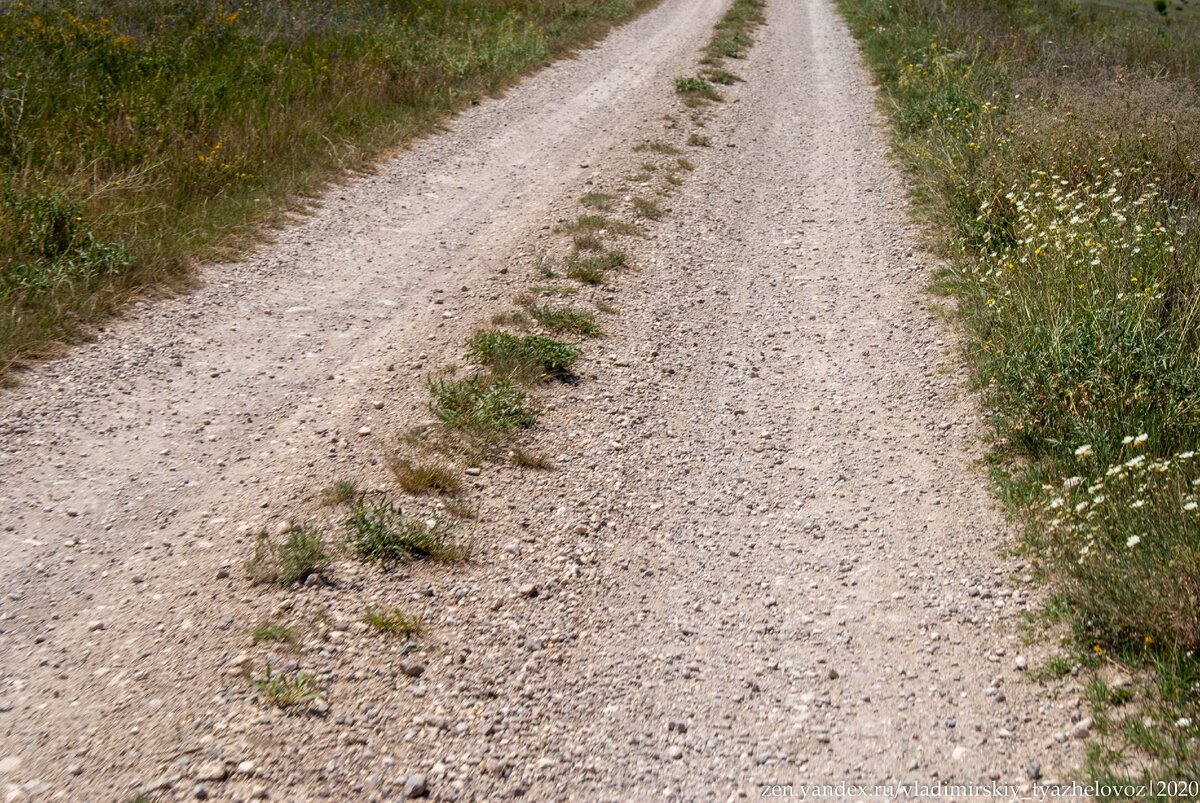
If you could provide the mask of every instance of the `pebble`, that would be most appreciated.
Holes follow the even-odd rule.
[[[425,774],[415,773],[407,777],[403,786],[402,799],[411,799],[424,796],[428,790],[427,780]]]
[[[200,781],[212,781],[216,782],[225,780],[228,774],[227,766],[221,761],[211,761],[200,765],[195,772],[195,778]]]

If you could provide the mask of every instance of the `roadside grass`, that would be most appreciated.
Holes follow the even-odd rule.
[[[687,142],[688,145],[694,147],[711,147],[711,139],[710,137],[693,133],[689,135]]]
[[[341,480],[333,483],[325,488],[321,493],[321,503],[326,506],[335,506],[348,503],[358,496],[358,490],[356,484],[350,481]]]
[[[377,632],[406,639],[413,639],[427,632],[427,626],[419,615],[410,614],[399,608],[394,607],[385,609],[368,608],[364,613],[362,619],[370,628]]]
[[[248,677],[249,683],[260,692],[266,702],[282,709],[293,710],[317,700],[321,697],[321,691],[312,675],[302,672],[297,672],[291,675],[273,671],[268,664],[264,677],[258,678]]]
[[[331,562],[331,555],[322,535],[316,529],[301,528],[293,530],[282,542],[274,542],[264,534],[257,538],[253,554],[244,564],[248,578],[255,584],[271,584],[287,587],[302,582],[311,576],[321,574]]]
[[[1198,662],[1200,643],[1200,469],[1193,454],[1200,442],[1200,138],[1200,23],[1047,0],[1016,5],[967,0],[839,0],[880,83],[893,126],[894,151],[910,174],[920,213],[931,222],[945,262],[932,287],[952,299],[976,385],[989,409],[995,449],[990,460],[999,495],[1027,524],[1026,548],[1049,583],[1082,655],[1098,654],[1129,668],[1139,681],[1131,699],[1113,703],[1089,765],[1094,778],[1188,779],[1200,777]]]
[[[234,6],[215,0],[180,3],[133,0],[115,5],[97,0],[44,0],[8,4],[0,15],[0,292],[0,373],[58,340],[72,339],[147,286],[183,287],[194,259],[231,258],[261,238],[265,227],[282,221],[343,171],[363,169],[395,145],[434,130],[447,115],[478,99],[501,91],[522,75],[601,36],[614,25],[653,4],[653,0],[580,0],[567,4],[543,0],[431,0],[417,5],[335,0],[325,3],[259,3]]]
[[[412,494],[436,494],[452,496],[461,492],[461,482],[451,466],[441,461],[416,461],[406,458],[394,458],[388,461],[388,465],[401,488],[406,492]]]
[[[474,333],[467,343],[467,354],[473,361],[492,370],[496,375],[511,378],[523,384],[534,384],[547,378],[566,377],[580,354],[580,349],[574,345],[540,335],[515,336],[506,332],[494,330],[485,330]]]
[[[386,567],[399,563],[422,559],[438,561],[460,561],[469,558],[470,550],[467,545],[454,539],[454,526],[448,523],[424,521],[405,515],[400,507],[383,498],[372,499],[364,496],[360,498],[347,522],[350,533],[348,544],[352,552],[362,561],[378,563]]]
[[[574,334],[590,337],[597,337],[603,335],[592,315],[586,311],[569,307],[548,305],[532,306],[528,308],[529,315],[536,321],[547,329],[553,332]]]

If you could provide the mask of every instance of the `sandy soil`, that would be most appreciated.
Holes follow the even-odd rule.
[[[670,215],[623,243],[637,268],[578,298],[619,307],[602,321],[608,337],[588,345],[578,384],[543,389],[544,413],[529,443],[557,465],[551,472],[486,463],[468,475],[475,557],[465,565],[410,565],[386,573],[340,558],[323,582],[280,591],[250,586],[242,568],[256,532],[298,518],[337,522],[315,499],[336,478],[396,491],[382,462],[400,448],[395,435],[425,419],[423,377],[460,357],[463,338],[535,280],[538,254],[563,248],[553,226],[578,214],[582,193],[652,194],[628,179],[648,157],[631,146],[652,138],[682,146],[693,128],[671,82],[692,71],[723,2],[667,0],[599,45],[476,107],[370,176],[330,192],[319,211],[240,264],[204,268],[205,287],[185,297],[141,305],[69,357],[40,366],[0,396],[0,782],[6,800],[126,801],[142,791],[165,800],[391,800],[422,793],[437,799],[696,800],[756,797],[765,783],[1017,782],[1069,773],[1087,728],[1071,678],[1040,686],[1017,667],[1037,660],[1019,628],[1033,588],[1018,559],[1000,556],[1011,537],[977,466],[980,409],[964,390],[953,342],[922,290],[933,261],[919,250],[857,50],[827,0],[777,0],[729,98],[707,116],[712,147],[687,149],[696,169],[663,202]],[[268,708],[242,675],[266,666],[314,673],[325,698],[305,714]],[[388,604],[423,613],[432,631],[416,645],[370,633],[359,619],[364,606]],[[247,632],[265,617],[303,629],[297,650],[252,643]]]

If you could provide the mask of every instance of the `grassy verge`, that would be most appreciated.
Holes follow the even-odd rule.
[[[1096,777],[1200,778],[1196,649],[1200,646],[1200,469],[1191,452],[1200,440],[1200,97],[1200,28],[1185,15],[1132,14],[1103,5],[1040,0],[1019,4],[963,0],[841,0],[841,6],[883,88],[898,156],[909,171],[922,213],[929,219],[949,264],[936,279],[935,289],[956,299],[957,317],[967,336],[970,365],[991,412],[998,489],[1028,525],[1030,553],[1053,586],[1052,612],[1071,626],[1075,647],[1099,672],[1116,669],[1144,680],[1133,694],[1097,695],[1099,735],[1089,756]]]
[[[19,0],[0,9],[0,370],[110,312],[131,292],[147,285],[184,280],[191,259],[227,255],[253,241],[256,232],[343,170],[361,168],[384,149],[431,130],[442,117],[607,31],[655,0],[504,0],[429,0],[420,4],[359,0],[277,0],[241,5],[212,0],[184,3],[173,0]]]

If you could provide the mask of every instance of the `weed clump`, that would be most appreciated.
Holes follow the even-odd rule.
[[[592,315],[582,310],[566,307],[547,305],[529,307],[529,313],[532,318],[551,331],[569,333],[592,337],[600,336],[602,334]]]
[[[489,330],[475,333],[467,342],[467,353],[472,360],[491,369],[496,375],[513,378],[525,384],[532,384],[546,377],[559,377],[567,375],[581,352],[577,347],[554,339],[538,335],[517,336],[501,331]]]
[[[406,516],[399,507],[384,499],[374,500],[362,497],[347,522],[350,533],[349,546],[360,560],[377,563],[386,566],[418,559],[441,561],[455,561],[467,559],[470,549],[453,539],[454,526],[446,523],[430,523]]]
[[[311,529],[302,528],[293,530],[283,542],[273,542],[265,534],[258,537],[252,557],[244,564],[248,577],[254,584],[273,584],[287,587],[305,580],[311,576],[321,574],[331,562],[331,557],[321,533]]]
[[[378,632],[407,639],[412,639],[426,632],[427,628],[423,620],[419,616],[407,613],[400,608],[380,609],[368,608],[363,615],[363,621],[374,630]]]
[[[404,458],[389,460],[389,466],[402,489],[411,494],[433,494],[456,495],[461,489],[461,482],[450,466],[441,462],[417,462]]]
[[[462,380],[430,379],[428,385],[431,396],[431,411],[450,430],[464,436],[478,447],[486,447],[507,441],[519,430],[533,426],[536,420],[530,401],[518,382],[508,376],[476,375]]]

